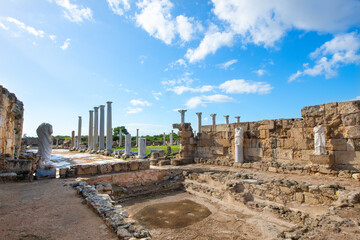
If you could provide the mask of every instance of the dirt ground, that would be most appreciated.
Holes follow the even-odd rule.
[[[12,183],[0,184],[0,240],[44,240],[63,239],[69,240],[74,239],[79,240],[92,239],[117,239],[116,235],[106,227],[102,219],[93,212],[85,205],[82,204],[82,200],[72,188],[63,186],[63,180],[55,179],[50,180],[43,180],[31,182]]]
[[[270,239],[277,239],[278,233],[293,226],[293,224],[282,221],[269,214],[257,214],[256,212],[250,211],[245,207],[238,206],[235,210],[233,206],[227,206],[224,204],[216,203],[204,198],[198,197],[182,191],[178,191],[165,194],[142,198],[122,203],[129,215],[134,216],[143,209],[153,204],[157,205],[163,203],[180,202],[185,200],[189,200],[206,207],[210,210],[211,214],[202,220],[183,228],[159,228],[153,227],[150,232],[153,238],[159,240],[217,240],[221,240]],[[174,218],[180,217],[177,214]]]

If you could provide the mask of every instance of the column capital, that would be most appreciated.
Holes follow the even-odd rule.
[[[95,111],[93,110],[89,110],[90,113]]]
[[[197,112],[196,114],[199,116],[203,115],[202,114],[202,112]]]
[[[177,112],[184,113],[188,110],[183,109],[179,109],[181,110],[177,110],[179,111]]]
[[[218,114],[210,114],[211,117],[214,117]]]
[[[224,115],[225,118],[229,117],[229,115]]]
[[[108,101],[106,102],[108,105],[112,103],[111,101]]]
[[[99,108],[100,107],[94,107],[94,109],[96,112]]]

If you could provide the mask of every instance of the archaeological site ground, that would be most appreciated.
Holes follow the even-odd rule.
[[[81,118],[79,122],[78,136],[74,131],[70,140],[51,140],[52,150],[50,160],[43,159],[46,154],[46,146],[42,150],[41,139],[22,139],[23,103],[5,88],[1,87],[0,104],[1,108],[0,145],[1,149],[0,170],[0,239],[9,239],[196,239],[360,239],[360,101],[335,102],[301,108],[301,118],[266,120],[255,122],[241,122],[229,123],[229,117],[225,115],[225,124],[216,124],[216,114],[212,115],[212,125],[201,126],[201,113],[197,113],[198,120],[197,133],[193,132],[193,126],[186,122],[186,110],[180,110],[179,123],[174,123],[173,128],[178,130],[180,148],[176,147],[172,132],[168,141],[150,143],[138,136],[134,142],[128,133],[124,143],[113,141],[111,127],[111,102],[107,107],[107,131],[105,136],[105,107],[100,105],[100,118],[96,109],[90,112],[89,135],[84,142],[81,137]],[[36,155],[35,145],[42,151]]]

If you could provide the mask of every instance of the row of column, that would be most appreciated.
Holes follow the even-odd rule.
[[[89,124],[88,145],[88,151],[104,151],[105,149],[104,136],[105,138],[105,105],[101,105],[98,107],[94,107],[94,110],[89,110]],[[112,150],[112,131],[113,133],[112,124],[112,110],[111,106],[112,102],[108,101],[107,104],[107,120],[106,143],[106,152],[111,154]],[[74,146],[76,149],[80,149],[81,139],[82,116],[78,116],[78,133],[77,140]],[[100,120],[99,117],[99,107],[100,109]]]
[[[197,124],[198,126],[198,133],[201,133],[202,121],[201,123],[202,116],[202,112],[198,112],[196,113],[198,118]],[[181,115],[181,119],[180,123],[185,123],[185,112],[188,110],[183,110],[177,110],[179,111]],[[210,115],[212,119],[212,125],[215,126],[216,124],[216,114],[210,114]],[[224,116],[225,120],[225,124],[229,124],[229,115],[226,115]],[[235,115],[236,123],[240,123],[240,116],[236,116]]]

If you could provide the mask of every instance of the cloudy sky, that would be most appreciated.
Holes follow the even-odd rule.
[[[89,109],[109,101],[113,101],[113,126],[125,125],[133,135],[138,127],[141,134],[157,134],[170,131],[173,123],[181,121],[177,109],[187,109],[186,122],[191,122],[196,131],[196,112],[203,112],[203,125],[210,124],[210,113],[217,113],[217,123],[224,123],[223,115],[230,115],[230,120],[235,121],[234,116],[241,116],[241,121],[253,121],[265,119],[300,117],[300,109],[305,106],[337,101],[360,100],[360,0],[215,0],[205,1],[162,0],[9,0],[0,2],[0,84],[16,94],[25,104],[25,116],[24,133],[33,137],[38,124],[48,122],[54,126],[54,134],[69,135],[77,126],[77,116],[83,116],[83,133],[87,134]]]

